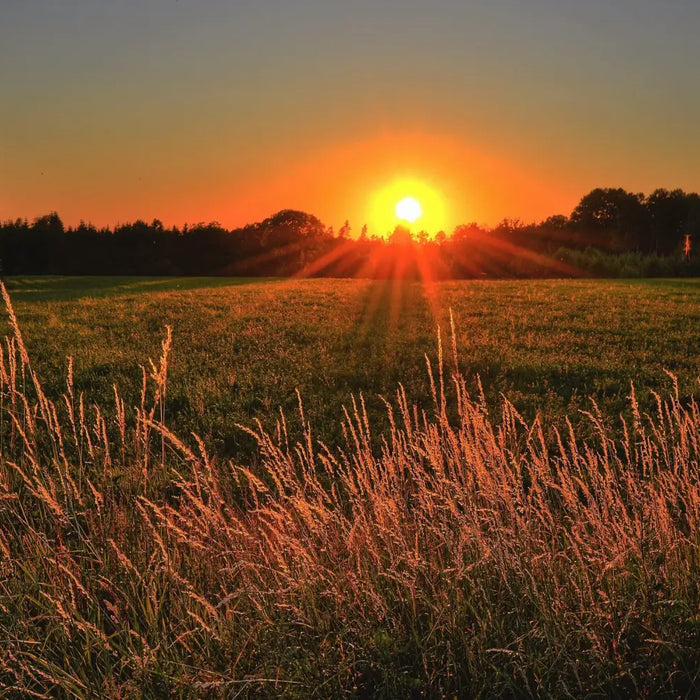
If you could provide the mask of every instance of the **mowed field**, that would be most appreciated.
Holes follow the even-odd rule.
[[[337,280],[272,280],[209,278],[26,278],[7,281],[29,354],[50,393],[64,390],[67,356],[74,357],[75,386],[94,402],[110,402],[115,383],[129,406],[138,404],[141,387],[141,367],[158,358],[166,326],[172,327],[173,343],[169,369],[166,423],[183,436],[196,431],[220,456],[247,457],[254,453],[253,444],[237,425],[251,426],[256,418],[272,429],[281,407],[293,427],[300,394],[315,435],[333,444],[341,440],[342,408],[362,394],[375,427],[385,427],[385,407],[378,394],[391,399],[401,382],[412,402],[429,406],[430,388],[425,356],[437,367],[439,326],[441,330],[447,377],[453,370],[450,310],[454,320],[460,372],[475,384],[478,375],[490,406],[498,410],[503,395],[530,421],[539,414],[547,425],[567,417],[578,424],[581,410],[591,411],[593,398],[611,423],[628,408],[631,381],[644,408],[655,406],[650,391],[665,392],[672,384],[665,370],[677,376],[682,396],[696,391],[700,351],[700,283],[695,280],[610,281],[467,281],[441,283],[431,288],[412,282]]]
[[[591,281],[459,282],[436,285],[337,280],[93,279],[9,279],[14,313],[8,308],[0,366],[0,698],[380,698],[699,697],[700,686],[700,411],[697,401],[700,289],[697,281],[609,282]],[[160,354],[168,325],[173,329],[171,353]]]

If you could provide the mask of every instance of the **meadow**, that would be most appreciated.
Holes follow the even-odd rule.
[[[700,414],[696,403],[700,330],[700,285],[696,280],[610,281],[447,282],[429,288],[416,283],[351,280],[237,280],[217,278],[11,278],[0,379],[0,697],[391,697],[682,696],[700,693]]]
[[[505,395],[529,421],[539,414],[548,425],[568,417],[578,423],[581,410],[591,410],[591,397],[612,420],[627,409],[632,379],[643,408],[655,406],[650,391],[662,392],[671,385],[665,370],[676,374],[683,397],[695,391],[700,345],[700,284],[695,280],[603,281],[583,280],[444,282],[427,291],[420,283],[354,280],[268,280],[212,278],[15,278],[7,282],[30,355],[50,395],[64,389],[67,357],[73,357],[76,388],[103,404],[112,398],[115,383],[128,405],[137,406],[141,389],[141,368],[158,356],[167,325],[172,328],[173,344],[170,360],[166,422],[177,434],[197,433],[218,456],[250,459],[256,456],[255,444],[236,425],[252,426],[257,418],[271,431],[281,407],[296,430],[297,389],[316,435],[330,444],[343,440],[338,418],[353,396],[363,396],[374,425],[388,427],[382,396],[390,397],[402,383],[411,400],[424,407],[431,404],[425,357],[436,360],[438,327],[447,343],[453,316],[461,370],[474,390],[479,376],[489,404],[497,408]]]

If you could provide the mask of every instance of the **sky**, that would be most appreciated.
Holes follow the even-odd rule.
[[[700,2],[687,0],[227,0],[0,0],[0,220],[37,216],[56,210],[67,225],[86,220],[100,226],[157,217],[167,225],[215,221],[231,228],[260,220],[283,208],[304,209],[337,229],[347,218],[356,233],[365,224],[379,234],[395,226],[394,200],[413,195],[424,209],[416,226],[433,232],[471,221],[492,226],[505,217],[530,222],[571,211],[583,195],[595,187],[617,187],[648,193],[659,187],[700,191],[700,92],[696,73],[700,62]]]

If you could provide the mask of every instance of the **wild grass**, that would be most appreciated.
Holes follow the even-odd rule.
[[[426,696],[493,697],[684,696],[700,692],[700,409],[673,390],[657,398],[655,411],[643,414],[630,391],[630,420],[612,435],[607,418],[594,408],[588,416],[592,437],[581,441],[571,425],[551,443],[539,418],[528,424],[505,398],[497,416],[461,372],[454,331],[450,351],[426,362],[431,408],[416,408],[401,385],[385,406],[389,428],[377,443],[361,396],[352,400],[340,421],[346,446],[330,448],[317,440],[298,400],[303,439],[291,442],[282,413],[273,432],[251,429],[260,454],[255,467],[209,455],[201,439],[175,435],[164,422],[171,336],[166,332],[160,359],[143,370],[139,404],[132,410],[115,386],[111,406],[100,405],[75,388],[71,362],[61,397],[49,398],[33,366],[8,296],[3,289],[11,330],[0,356],[0,697],[393,697]]]

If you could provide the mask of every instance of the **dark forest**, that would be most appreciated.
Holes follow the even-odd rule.
[[[363,230],[355,233],[347,223],[336,232],[310,213],[287,209],[257,223],[229,231],[216,222],[165,228],[157,218],[150,222],[140,221],[100,229],[82,221],[77,227],[65,227],[56,211],[29,222],[26,218],[0,223],[0,260],[3,275],[182,275],[387,277],[450,279],[490,277],[646,277],[697,276],[700,272],[697,249],[700,232],[700,195],[676,190],[658,189],[647,196],[615,188],[596,188],[583,197],[570,216],[556,215],[534,225],[507,219],[490,229],[471,223],[433,236],[399,226],[387,237]]]

